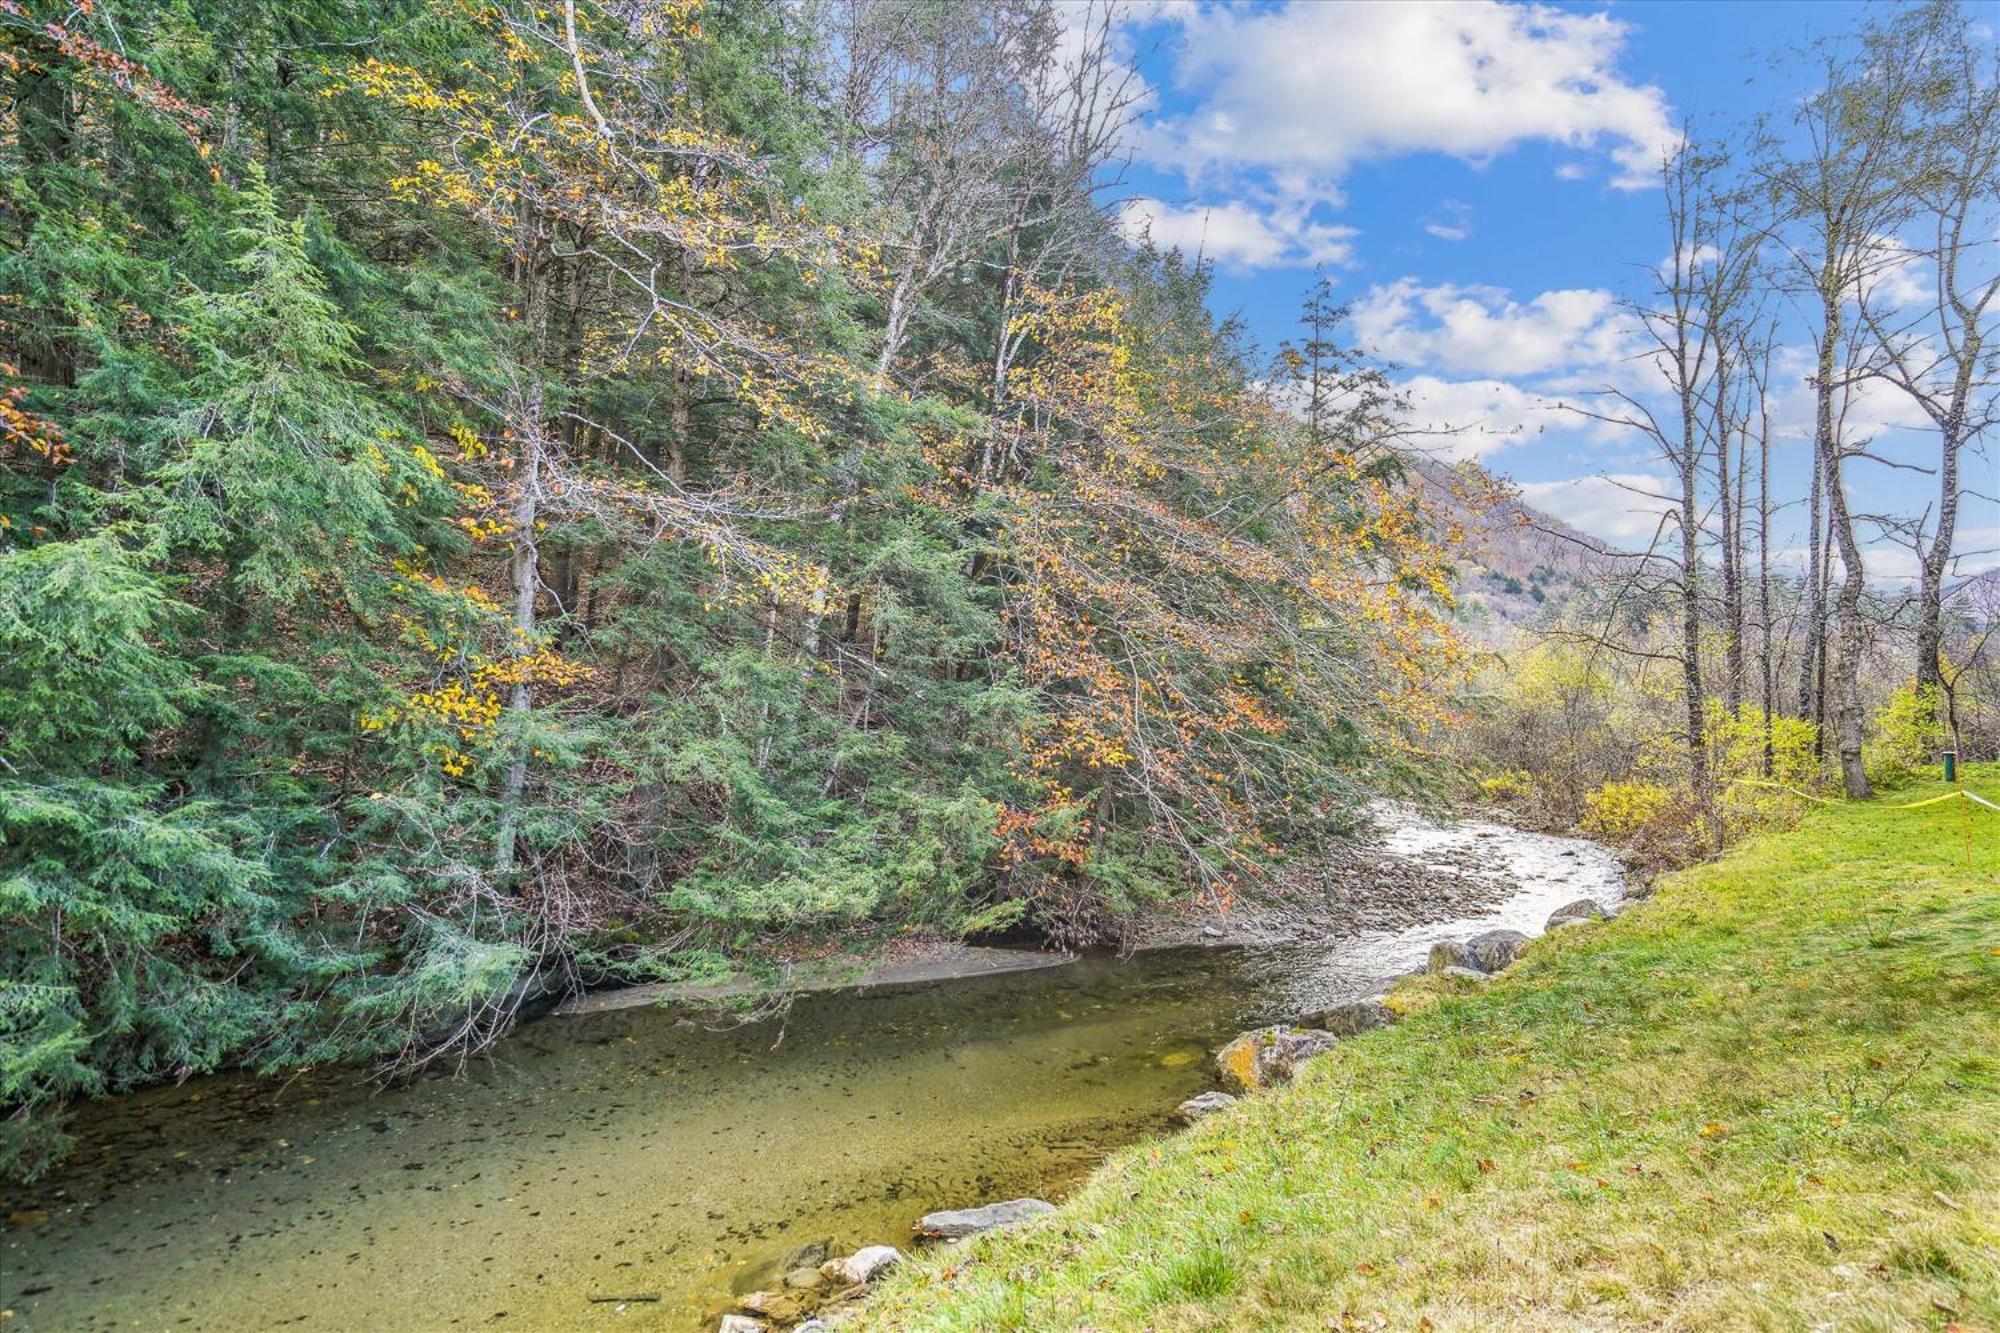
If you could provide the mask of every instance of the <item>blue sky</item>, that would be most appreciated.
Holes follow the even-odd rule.
[[[1839,2],[1538,4],[1308,0],[1230,5],[1142,0],[1126,30],[1153,100],[1132,138],[1134,160],[1124,182],[1126,226],[1214,261],[1218,311],[1241,314],[1267,351],[1286,336],[1317,265],[1353,307],[1357,341],[1399,363],[1422,420],[1467,428],[1437,447],[1470,454],[1521,483],[1530,500],[1607,539],[1643,542],[1658,519],[1629,489],[1660,473],[1641,443],[1549,407],[1634,372],[1616,301],[1642,293],[1667,249],[1652,168],[1684,119],[1701,131],[1727,132],[1799,96],[1811,69],[1783,56],[1807,38],[1849,30],[1866,16],[1862,4]],[[1975,500],[1964,517],[1970,546],[2000,545],[2000,512]],[[1924,478],[1888,472],[1861,484],[1920,510]],[[1873,575],[1896,578],[1905,560],[1880,542],[1868,558]],[[1874,402],[1885,434],[1911,418],[1903,404]],[[1804,486],[1806,450],[1793,438],[1780,462]],[[1803,403],[1803,377],[1793,372],[1788,397]],[[1964,572],[1997,562],[1974,556]]]

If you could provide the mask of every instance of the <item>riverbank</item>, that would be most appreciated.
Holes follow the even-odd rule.
[[[714,984],[653,983],[577,994],[561,1002],[551,1013],[560,1017],[653,1006],[700,1006],[772,992],[789,995],[946,983],[1060,966],[1073,960],[1067,955],[1037,950],[984,948],[952,941],[923,941],[903,955],[875,956],[845,955],[785,969],[773,979],[742,977]]]
[[[1252,1098],[1190,1131],[1119,1154],[1047,1224],[913,1259],[858,1315],[854,1327],[922,1330],[1339,1327],[1996,1327],[2000,1313],[2000,917],[2000,820],[1960,801],[1909,811],[1882,803],[1812,809],[1798,825],[1662,881],[1656,898],[1610,923],[1555,932],[1497,983],[1407,982],[1401,993],[1411,1016],[1308,1064],[1296,1085]],[[1968,776],[1970,789],[2000,797],[2000,775],[1989,766]]]
[[[1352,840],[1326,849],[1272,881],[1251,886],[1224,911],[1197,897],[1158,906],[1134,917],[1117,952],[1124,954],[1196,948],[1273,948],[1462,925],[1521,899],[1522,922],[1538,923],[1537,910],[1545,898],[1567,902],[1586,897],[1611,905],[1626,895],[1626,874],[1618,858],[1599,845],[1480,819],[1435,819],[1406,804],[1379,799],[1369,807],[1369,824]],[[563,999],[551,1012],[560,1017],[651,1006],[710,1006],[735,1000],[944,983],[1061,966],[1078,956],[1031,948],[996,948],[912,935],[870,952],[843,952],[785,963],[762,975],[743,974],[715,983],[652,983],[585,992]],[[1535,886],[1540,892],[1522,901],[1524,886]]]
[[[1063,1200],[1115,1150],[1171,1130],[1177,1104],[1212,1085],[1211,1053],[1235,1034],[1364,995],[1421,962],[1433,941],[1499,927],[1536,931],[1555,905],[1585,896],[1617,900],[1618,858],[1588,842],[1394,816],[1381,845],[1408,853],[1372,930],[1337,912],[1340,901],[1367,898],[1369,883],[1340,874],[1292,900],[1288,941],[1258,948],[1151,949],[954,980],[799,993],[790,1006],[712,1023],[652,1004],[550,1017],[528,1024],[460,1078],[434,1077],[374,1092],[351,1066],[275,1080],[233,1073],[80,1105],[72,1157],[34,1186],[0,1186],[0,1306],[21,1330],[127,1326],[362,1328],[407,1333],[474,1324],[554,1330],[709,1333],[746,1292],[773,1288],[810,1256],[908,1242],[922,1214],[1030,1195]],[[1432,916],[1467,900],[1412,898],[1452,866],[1477,865],[1491,881],[1469,916]]]

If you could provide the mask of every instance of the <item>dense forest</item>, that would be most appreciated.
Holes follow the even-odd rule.
[[[1461,658],[1448,624],[1447,531],[1405,476],[1388,382],[1343,346],[1323,291],[1269,360],[1205,308],[1205,268],[1119,239],[1104,202],[1132,101],[1108,11],[1010,4],[667,2],[0,0],[0,370],[0,1162],[32,1173],[58,1152],[64,1100],[239,1063],[274,1071],[366,1055],[402,1072],[488,1044],[533,994],[589,981],[713,975],[838,932],[1027,930],[1065,945],[1108,939],[1139,903],[1188,892],[1218,903],[1341,826],[1358,798],[1414,755]]]
[[[1397,370],[1350,343],[1331,277],[1310,284],[1292,337],[1271,349],[1216,312],[1212,261],[1154,245],[1120,210],[1120,171],[1147,98],[1118,5],[1050,0],[308,0],[0,0],[0,1170],[34,1176],[62,1153],[65,1102],[236,1065],[273,1074],[355,1059],[392,1078],[464,1063],[546,997],[596,985],[756,976],[782,997],[785,961],[969,936],[1115,946],[1160,903],[1224,910],[1355,830],[1364,801],[1389,789],[1474,796],[1527,822],[1599,835],[1652,866],[1692,860],[1836,792],[1859,799],[1937,762],[2000,753],[2000,576],[1970,563],[2000,501],[1990,437],[2000,413],[2000,88],[1990,36],[1947,0],[1884,11],[1792,60],[1811,87],[1755,124],[1689,123],[1658,166],[1658,241],[1626,291],[1620,378],[1550,406],[1671,481],[1634,499],[1658,520],[1650,541],[1619,550],[1514,502],[1406,399]],[[1521,605],[1501,634],[1477,616],[1502,593]]]

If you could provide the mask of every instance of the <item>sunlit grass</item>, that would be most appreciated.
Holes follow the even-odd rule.
[[[1353,1041],[1309,1067],[1300,1083],[1116,1158],[1051,1221],[1025,1233],[936,1252],[906,1267],[862,1313],[863,1327],[978,1330],[1388,1327],[1462,1329],[1648,1325],[1673,1328],[2000,1328],[2000,815],[1960,802],[1909,812],[1885,807],[1947,789],[1931,784],[1867,805],[1813,810],[1796,826],[1663,882],[1656,897],[1613,922],[1545,937],[1505,979],[1475,993],[1428,980],[1406,984],[1407,1022]],[[2000,774],[1989,765],[1968,774],[1971,789],[2000,797]]]

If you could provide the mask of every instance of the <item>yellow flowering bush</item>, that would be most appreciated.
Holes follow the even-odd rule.
[[[1912,681],[1896,689],[1875,718],[1872,738],[1864,745],[1864,763],[1872,780],[1895,786],[1910,779],[1923,767],[1935,761],[1947,740],[1940,691],[1934,686],[1919,686]]]
[[[1652,783],[1615,781],[1606,783],[1585,796],[1585,812],[1580,826],[1587,831],[1610,837],[1628,837],[1667,813],[1672,804],[1672,794],[1667,787]]]
[[[1533,777],[1524,770],[1515,769],[1502,772],[1481,781],[1480,789],[1486,800],[1502,803],[1510,803],[1531,795],[1534,789]]]

